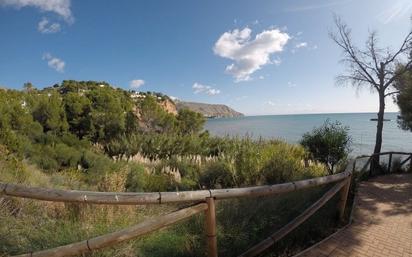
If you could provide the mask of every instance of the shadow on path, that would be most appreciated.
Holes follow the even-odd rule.
[[[412,174],[393,174],[374,178],[366,182],[362,182],[359,186],[357,194],[357,200],[354,208],[353,222],[350,226],[314,247],[297,255],[300,257],[324,257],[328,256],[341,257],[375,257],[412,257]]]

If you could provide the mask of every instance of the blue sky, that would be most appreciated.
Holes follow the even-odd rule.
[[[335,77],[346,69],[339,62],[341,52],[328,37],[328,32],[333,29],[333,12],[342,17],[353,30],[354,41],[359,45],[364,45],[369,30],[378,30],[381,46],[397,47],[411,26],[412,4],[409,0],[315,0],[269,1],[225,0],[196,1],[190,0],[168,1],[155,0],[151,1],[43,0],[0,0],[0,86],[21,89],[24,82],[30,81],[39,88],[52,85],[66,79],[107,81],[113,85],[128,89],[132,88],[143,91],[158,91],[184,100],[226,104],[248,115],[302,113],[347,112],[374,112],[377,108],[377,96],[365,89],[357,92],[352,87],[335,86]],[[397,111],[396,106],[388,98],[387,111]]]

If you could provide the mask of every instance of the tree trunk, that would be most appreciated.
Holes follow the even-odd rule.
[[[383,124],[384,120],[385,102],[384,90],[380,90],[382,91],[379,91],[379,109],[377,123],[376,139],[375,143],[374,152],[372,153],[377,154],[372,157],[371,168],[371,172],[376,172],[379,166],[380,156],[378,155],[381,151],[382,144],[382,140]]]

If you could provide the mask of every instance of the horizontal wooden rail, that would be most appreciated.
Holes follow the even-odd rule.
[[[394,155],[412,155],[412,153],[410,152],[403,152],[387,151],[389,152],[384,152],[368,155],[364,155],[358,156],[354,159],[369,158],[373,156],[380,155],[396,154]]]
[[[359,172],[360,173],[361,173],[365,172],[368,166],[368,165],[372,165],[372,161],[374,156],[390,155],[389,156],[388,166],[386,172],[391,173],[392,165],[392,161],[393,155],[407,155],[408,157],[401,162],[400,165],[401,167],[407,163],[408,161],[410,162],[410,166],[412,166],[412,153],[408,152],[400,152],[391,151],[387,152],[383,152],[370,155],[362,155],[355,158],[353,164],[352,172],[356,172],[356,166],[357,160],[361,159],[368,158],[367,162],[364,165]],[[372,176],[373,171],[370,166],[369,171],[369,176]]]
[[[315,213],[319,209],[323,206],[343,187],[349,183],[349,181],[344,181],[339,183],[332,188],[327,192],[318,200],[297,217],[266,239],[252,247],[244,253],[238,256],[241,257],[249,257],[256,256],[263,252],[285,236],[305,221]]]
[[[93,238],[91,239],[54,248],[46,250],[30,253],[19,255],[14,257],[59,257],[77,255],[94,250],[114,245],[149,233],[171,225],[196,214],[203,211],[207,210],[208,206],[206,203],[202,203],[167,214],[162,216],[147,220],[134,226],[111,233]]]
[[[248,197],[252,197],[285,193],[340,181],[350,176],[351,172],[345,172],[327,176],[304,180],[280,184],[240,188],[189,191],[173,192],[152,192],[148,193],[116,192],[100,192],[71,190],[47,189],[36,187],[30,187],[22,185],[12,184],[0,182],[0,193],[10,196],[57,202],[72,202],[98,204],[133,205],[173,203],[176,202],[204,201],[206,197],[212,197],[216,199],[222,199]]]

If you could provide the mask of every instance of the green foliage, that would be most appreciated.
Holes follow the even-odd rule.
[[[335,123],[331,123],[330,120],[326,120],[324,124],[321,127],[313,129],[313,131],[304,134],[300,143],[310,152],[311,156],[314,160],[319,161],[323,163],[328,166],[329,173],[333,174],[334,171],[337,164],[345,160],[350,150],[351,139],[348,134],[349,128],[341,125],[341,123],[337,121]]]
[[[146,95],[146,97],[138,103],[139,112],[140,114],[140,118],[142,126],[141,127],[142,131],[147,132],[167,133],[171,133],[175,131],[176,127],[176,118],[171,114],[167,112],[158,104],[157,100],[154,96],[150,95]]]
[[[324,175],[324,166],[312,163],[306,166],[303,161],[308,154],[300,145],[291,145],[281,141],[246,138],[213,137],[207,132],[202,132],[205,120],[202,116],[188,110],[182,110],[176,115],[170,114],[161,107],[161,101],[170,101],[167,96],[150,92],[145,94],[146,98],[132,99],[129,92],[114,88],[104,82],[82,81],[63,81],[63,84],[40,90],[28,85],[25,91],[0,90],[0,181],[53,188],[105,191],[151,192],[234,187],[279,183],[317,176]],[[7,198],[0,202],[0,254],[14,254],[53,247],[103,234],[138,223],[146,218],[163,214],[182,206],[126,207],[93,206],[72,204],[48,203]],[[202,217],[196,217],[174,227],[116,247],[92,253],[91,256],[195,256],[204,256],[204,236],[200,232],[204,226]],[[262,229],[272,229],[278,218],[269,213],[257,220],[253,219],[255,210],[267,209],[260,202],[245,213],[238,210],[248,207],[251,203],[241,204],[236,201],[222,207],[218,212],[219,219],[231,219],[237,222],[239,227],[224,221],[219,227],[219,236],[223,243],[222,257],[234,253],[231,248],[234,244],[237,249],[243,249],[251,239],[260,239]],[[279,215],[291,212],[277,212],[281,208],[296,210],[294,201],[272,205]],[[250,235],[243,237],[239,234],[248,224],[252,227]]]
[[[33,118],[42,125],[44,132],[52,131],[53,133],[60,134],[66,131],[68,128],[65,111],[64,110],[62,101],[60,97],[57,93],[53,92],[49,92],[47,93],[41,94],[36,97],[36,101],[32,111]]]
[[[233,172],[230,166],[227,162],[221,161],[218,161],[207,164],[203,169],[199,181],[202,186],[209,189],[212,188],[227,188],[234,187],[235,185],[233,177]]]
[[[92,109],[91,102],[88,98],[83,95],[78,94],[73,92],[68,92],[64,98],[64,104],[66,113],[67,121],[69,125],[69,129],[71,133],[75,134],[77,137],[82,138],[86,136],[90,136],[94,134],[94,128],[93,123],[90,117]]]
[[[112,138],[114,138],[121,134],[125,131],[125,115],[123,107],[122,109],[121,99],[119,98],[113,97],[112,90],[106,90],[104,89],[100,90],[94,90],[87,93],[88,98],[91,98],[92,108],[90,115],[90,118],[96,132],[92,135],[93,141],[108,141]]]
[[[400,110],[400,114],[398,117],[398,124],[402,129],[412,131],[412,68],[411,68],[401,76],[397,77],[399,78],[395,81],[395,88],[400,92],[395,96],[395,101],[398,105]],[[404,67],[399,67],[402,68]]]
[[[130,170],[127,176],[126,182],[125,186],[127,191],[134,192],[146,191],[145,190],[145,186],[146,178],[147,174],[143,166],[137,164],[133,164],[131,165],[130,166]]]
[[[196,134],[200,132],[203,128],[205,121],[205,119],[202,114],[191,111],[187,109],[180,109],[177,116],[177,123],[178,121],[179,132],[185,135],[190,134]]]

